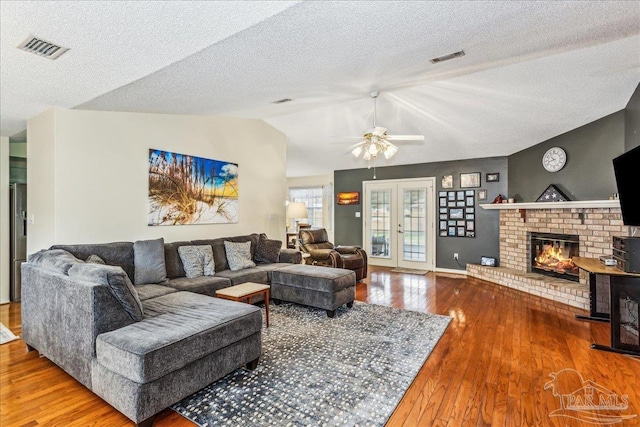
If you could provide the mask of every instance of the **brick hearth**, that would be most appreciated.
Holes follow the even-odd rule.
[[[507,206],[482,206],[488,209],[500,209],[500,267],[488,267],[475,264],[467,264],[467,272],[469,276],[489,281],[583,309],[589,309],[588,274],[581,270],[579,283],[563,279],[550,277],[527,271],[531,257],[529,233],[534,232],[578,235],[580,244],[579,256],[596,258],[602,255],[611,255],[612,236],[627,236],[630,230],[622,224],[620,207],[595,208],[569,207],[555,208],[538,206],[522,208],[515,205]],[[607,295],[607,283],[599,281],[598,287],[603,289],[598,295]],[[604,304],[608,305],[608,301],[601,301],[598,305]],[[589,202],[580,202],[582,205]]]

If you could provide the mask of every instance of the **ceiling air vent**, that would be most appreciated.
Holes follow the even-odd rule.
[[[38,55],[52,60],[56,59],[64,53],[70,49],[59,46],[47,41],[38,38],[33,36],[29,36],[19,45],[17,47],[22,50],[33,53]]]
[[[286,98],[284,99],[278,100],[276,101],[271,102],[275,104],[280,104],[292,101],[292,99]]]
[[[452,59],[464,56],[465,52],[462,50],[457,52],[456,52],[442,56],[435,58],[431,59],[430,62],[435,64],[438,63]]]

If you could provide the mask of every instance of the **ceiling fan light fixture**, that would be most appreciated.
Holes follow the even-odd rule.
[[[400,149],[389,141],[396,140],[424,140],[424,135],[391,135],[387,134],[387,128],[376,125],[376,102],[379,92],[372,92],[370,97],[374,100],[373,121],[373,127],[367,130],[364,135],[364,140],[351,147],[352,149],[351,153],[357,158],[362,154],[364,160],[368,161],[368,168],[370,169],[373,162],[374,173],[373,178],[376,179],[376,175],[375,171],[376,165],[376,160],[379,154],[382,154],[387,160],[394,156]]]
[[[392,144],[388,143],[387,144],[387,145],[383,152],[384,155],[387,160],[389,159],[398,152],[398,147]]]

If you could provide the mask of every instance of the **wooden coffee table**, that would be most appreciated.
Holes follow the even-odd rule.
[[[269,327],[269,296],[270,286],[268,285],[251,282],[246,282],[241,284],[222,289],[216,291],[216,296],[220,298],[234,301],[251,303],[251,298],[262,294],[264,297],[266,316],[266,326]]]

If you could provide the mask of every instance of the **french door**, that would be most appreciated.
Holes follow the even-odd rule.
[[[363,240],[370,264],[383,266],[433,270],[435,266],[435,199],[434,195],[435,177],[418,179],[367,181],[363,183],[364,215]]]

